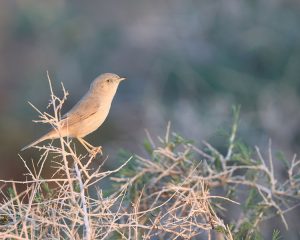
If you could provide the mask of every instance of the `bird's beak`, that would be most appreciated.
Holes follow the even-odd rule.
[[[119,81],[122,81],[126,79],[127,78],[119,78]]]

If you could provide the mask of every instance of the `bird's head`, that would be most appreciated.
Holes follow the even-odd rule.
[[[91,83],[90,90],[96,93],[105,93],[114,95],[117,89],[120,82],[125,79],[115,74],[111,73],[105,73],[100,75]]]

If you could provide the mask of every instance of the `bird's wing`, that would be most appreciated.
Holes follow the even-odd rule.
[[[70,111],[65,114],[62,118],[63,123],[65,123],[69,125],[71,125],[78,122],[83,120],[93,115],[98,112],[100,105],[99,101],[100,100],[91,98],[85,97],[82,100],[76,104]]]
[[[66,115],[66,117],[62,119],[63,123],[64,126],[66,124],[70,126],[77,123],[82,121],[95,114],[98,111],[94,111],[92,112],[83,112],[85,113],[77,112],[73,112],[72,114],[68,115]]]

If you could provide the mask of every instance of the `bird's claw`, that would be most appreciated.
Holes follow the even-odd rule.
[[[89,155],[92,157],[96,157],[96,156],[99,152],[102,156],[103,155],[102,148],[100,145],[99,147],[95,147],[93,148],[89,151]]]

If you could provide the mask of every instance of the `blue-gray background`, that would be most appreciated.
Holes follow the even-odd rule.
[[[268,143],[268,138],[272,138],[274,148],[284,151],[290,158],[294,152],[299,153],[300,119],[299,105],[300,101],[300,2],[296,0],[249,1],[243,0],[204,0],[200,1],[184,0],[148,0],[72,1],[2,0],[0,4],[0,134],[1,178],[21,178],[20,160],[17,155],[19,149],[41,135],[48,127],[32,124],[31,120],[36,118],[36,112],[27,104],[28,100],[44,112],[49,99],[49,89],[46,76],[46,69],[51,75],[55,91],[61,96],[60,82],[63,82],[70,95],[64,109],[66,111],[72,107],[88,89],[90,83],[99,73],[112,72],[127,77],[128,81],[122,83],[114,102],[107,122],[96,132],[86,139],[97,145],[101,144],[111,157],[106,167],[113,167],[117,164],[115,160],[116,152],[121,148],[142,154],[142,145],[145,127],[155,136],[163,133],[168,120],[172,120],[173,130],[200,143],[204,139],[214,141],[221,127],[229,126],[231,106],[238,103],[242,105],[240,135],[249,145],[258,145],[265,149]],[[35,154],[31,149],[22,154],[26,160]]]

